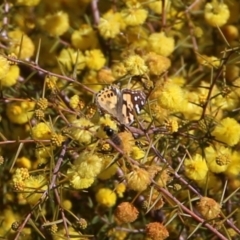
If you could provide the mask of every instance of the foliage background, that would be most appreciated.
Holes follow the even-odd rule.
[[[189,1],[161,1],[125,0],[121,1],[99,0],[58,0],[54,1],[38,0],[6,0],[1,3],[0,62],[1,103],[0,148],[0,200],[0,236],[4,239],[185,239],[239,239],[240,231],[239,198],[240,175],[239,72],[239,16],[240,4],[238,0],[214,1],[195,0]],[[111,84],[119,84],[120,88],[136,89],[147,94],[147,101],[140,115],[135,116],[135,122],[130,126],[122,127],[113,116],[99,114],[94,98],[96,93]]]

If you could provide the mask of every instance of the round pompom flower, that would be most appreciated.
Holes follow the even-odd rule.
[[[186,158],[184,162],[185,170],[185,174],[188,178],[193,180],[198,181],[202,180],[206,178],[208,172],[208,168],[205,159],[199,154],[197,154],[191,159]]]
[[[166,57],[170,55],[174,50],[175,44],[174,39],[171,37],[167,37],[164,32],[160,32],[162,33],[152,33],[149,37],[149,45],[150,51],[152,51],[158,54]]]
[[[239,142],[240,138],[240,133],[239,135],[240,129],[240,125],[235,119],[227,117],[227,118],[222,119],[219,123],[215,128],[212,133],[212,134],[217,140],[225,143],[229,145],[229,146],[233,146],[237,144]]]
[[[130,75],[144,75],[148,70],[147,66],[146,66],[143,58],[142,58],[138,55],[132,55],[124,59],[124,65],[126,69]]]
[[[1,79],[0,80],[1,85],[6,87],[10,87],[16,84],[20,73],[20,70],[18,66],[16,65],[11,65],[7,74]]]
[[[1,65],[0,70],[0,82],[4,87],[4,80],[2,80],[5,76],[6,78],[7,73],[8,75],[9,69],[10,67],[8,62],[6,58],[1,55],[0,56],[0,67]]]
[[[120,14],[119,13],[115,13],[111,10],[110,10],[101,17],[98,25],[98,29],[101,36],[105,39],[114,38],[119,34],[121,30],[125,28],[125,24]]]
[[[101,51],[102,50],[97,49],[93,49],[93,50],[86,51],[85,54],[86,64],[89,69],[98,70],[100,70],[103,66],[104,68],[105,62],[106,64],[106,59]]]
[[[221,30],[223,32],[224,36],[227,40],[229,42],[233,41],[234,40],[238,39],[239,35],[239,30],[237,26],[233,25],[226,25],[222,27]]]
[[[46,176],[40,175],[36,176],[31,176],[25,180],[24,181],[24,186],[22,196],[23,194],[24,199],[26,199],[29,204],[33,205],[37,203],[42,196],[44,190],[47,190],[47,181],[45,177]]]
[[[150,75],[151,74],[156,75],[160,75],[169,69],[171,65],[171,63],[170,59],[163,56],[157,54],[153,52],[151,52],[144,56],[144,57],[146,64],[149,68]]]
[[[140,168],[136,168],[138,169],[134,170],[126,176],[127,184],[130,189],[140,192],[146,190],[151,181],[150,178],[150,173],[144,169]]]
[[[72,126],[69,131],[69,132],[73,139],[77,140],[80,144],[87,144],[91,142],[92,136],[93,136],[92,131],[96,130],[96,127],[92,122],[85,118],[81,118],[81,119],[74,120],[71,124],[72,124]],[[91,129],[91,131],[88,131],[88,129]]]
[[[43,21],[43,27],[50,35],[55,36],[60,36],[62,35],[68,30],[69,26],[69,17],[67,13],[61,11],[51,15],[47,15]]]
[[[122,223],[129,223],[133,222],[137,219],[138,215],[139,212],[138,212],[137,208],[130,203],[128,202],[121,202],[117,207],[114,214],[117,219]]]
[[[180,86],[174,83],[174,82],[170,80],[166,82],[165,82],[163,86],[158,86],[155,91],[154,94],[157,98],[157,101],[161,107],[169,110],[175,112],[182,111],[187,104],[186,98],[183,90]]]
[[[102,168],[102,158],[95,154],[84,152],[74,161],[73,165],[78,173],[82,178],[89,178],[96,177],[100,172]]]
[[[34,43],[32,41],[25,33],[19,30],[13,30],[8,33],[9,38],[11,39],[10,44],[10,52],[16,55],[17,57],[18,55],[20,59],[24,59],[32,57],[34,53],[35,49]]]
[[[45,122],[41,122],[39,123],[32,128],[32,137],[35,139],[50,139],[51,137],[51,130],[48,124],[44,123]]]
[[[204,11],[204,16],[206,21],[210,26],[215,27],[220,27],[227,23],[227,19],[228,20],[230,16],[230,12],[227,5],[217,0],[212,0],[212,2],[206,3]]]
[[[24,102],[12,102],[7,105],[6,112],[7,116],[12,123],[20,124],[24,124],[28,122],[32,118],[34,113],[33,109],[35,108],[35,103],[30,101],[26,101]]]
[[[97,48],[99,43],[98,42],[97,34],[96,33],[91,26],[90,26],[86,24],[82,24],[79,29],[74,31],[71,36],[71,41],[73,46],[77,49],[81,50],[85,50],[90,49]]]
[[[210,146],[204,149],[205,157],[210,171],[214,173],[218,173],[225,172],[228,166],[231,162],[231,150],[228,148],[224,146],[220,145],[215,145],[217,146]]]
[[[240,174],[240,160],[239,162],[240,156],[240,152],[238,151],[233,151],[232,155],[231,156],[231,163],[229,164],[227,169],[224,174],[227,175],[228,178],[233,179],[238,179]]]
[[[146,225],[146,235],[152,240],[162,240],[166,239],[169,235],[169,233],[166,228],[166,227],[161,224],[162,223],[157,222],[153,222]]]
[[[78,189],[85,189],[91,186],[94,182],[95,178],[100,172],[102,168],[102,159],[96,155],[89,153],[83,152],[74,162],[67,171],[67,175],[69,178],[70,183],[73,188]]]
[[[72,72],[76,65],[76,70],[78,70],[79,71],[84,69],[86,65],[85,61],[85,57],[82,53],[82,52],[74,50],[75,49],[69,48],[65,48],[67,49],[62,49],[59,55],[58,60],[64,67],[67,71]]]
[[[40,0],[16,0],[16,3],[14,4],[24,6],[33,7],[39,4]]]
[[[198,203],[198,207],[197,205],[199,211],[204,218],[206,220],[210,220],[217,217],[220,214],[221,210],[221,205],[214,200],[214,199],[206,197],[202,197]]]
[[[117,198],[117,197],[115,192],[108,188],[101,188],[101,190],[100,188],[96,194],[96,200],[99,204],[109,208],[115,205]]]
[[[95,179],[95,178],[91,177],[93,178],[82,178],[76,173],[73,175],[71,175],[70,180],[69,179],[72,188],[79,190],[82,189],[86,189],[88,188],[94,183]]]
[[[128,8],[126,8],[121,11],[121,15],[123,20],[126,24],[128,26],[135,26],[142,25],[146,20],[148,15],[148,11],[142,8],[140,4],[138,3],[133,3],[135,4],[131,4]]]

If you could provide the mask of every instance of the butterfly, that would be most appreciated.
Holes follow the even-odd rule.
[[[105,112],[109,114],[118,120],[121,124],[128,125],[132,124],[134,120],[134,112],[138,114],[139,114],[144,105],[146,101],[146,96],[144,92],[137,90],[128,89],[124,89],[120,90],[116,85],[110,85],[97,93],[95,97],[95,101],[100,112]]]

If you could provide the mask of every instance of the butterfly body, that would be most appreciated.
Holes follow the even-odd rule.
[[[120,90],[117,86],[113,85],[112,85],[105,88],[96,94],[96,103],[98,107],[101,112],[105,112],[111,115],[118,120],[121,124],[130,125],[134,120],[134,113],[139,114],[144,105],[146,101],[146,96],[144,92],[136,90],[128,89],[124,89]]]

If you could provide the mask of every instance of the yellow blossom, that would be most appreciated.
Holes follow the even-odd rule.
[[[112,189],[106,188],[101,188],[101,190],[100,188],[96,194],[96,200],[99,204],[109,208],[114,206],[116,202],[117,198],[116,193],[111,190]]]
[[[1,65],[0,72],[0,82],[4,87],[4,81],[1,80],[5,77],[6,77],[7,73],[8,74],[10,66],[6,58],[4,58],[1,54],[0,56],[0,67]]]
[[[66,230],[64,227],[60,228],[60,226],[58,229],[59,224],[55,224],[51,225],[51,239],[55,240],[59,240],[66,239]],[[79,231],[74,229],[73,227],[69,226],[68,227],[68,231],[69,237],[67,237],[70,240],[89,240],[89,238],[87,237],[85,237],[80,234],[79,235]]]
[[[30,159],[26,157],[22,157],[17,159],[16,164],[18,167],[27,168],[25,169],[30,169],[32,164]]]
[[[51,130],[48,124],[44,123],[45,122],[41,122],[39,123],[32,128],[32,137],[35,139],[50,139],[51,137]]]
[[[67,139],[61,134],[53,133],[51,135],[51,141],[52,145],[57,147],[61,147],[62,143]]]
[[[125,154],[130,155],[131,151],[132,153],[133,147],[135,144],[134,137],[133,139],[132,133],[124,131],[126,132],[121,132],[117,135],[120,137],[122,144],[122,148]]]
[[[116,80],[115,77],[114,77],[112,72],[111,69],[103,68],[99,70],[97,74],[98,80],[99,83],[103,83],[106,84],[106,83],[110,84],[114,82]]]
[[[24,6],[33,7],[39,4],[40,0],[16,0],[16,4],[15,2],[16,5]]]
[[[210,2],[206,3],[204,11],[204,16],[206,21],[210,26],[215,27],[220,27],[227,23],[228,18],[229,20],[230,12],[228,6],[222,2],[217,0],[213,0]]]
[[[229,146],[233,146],[237,144],[239,142],[240,138],[240,133],[239,135],[240,129],[240,125],[235,119],[227,117],[227,118],[222,119],[219,123],[215,128],[212,133],[212,134],[217,140],[225,143],[229,145]]]
[[[17,221],[20,221],[20,217],[18,212],[13,210],[13,208],[5,206],[2,210],[1,213],[2,220],[0,230],[0,235],[2,236],[6,236],[4,235],[8,234],[11,229],[12,224]]]
[[[71,36],[71,41],[73,46],[77,49],[81,50],[85,50],[90,49],[97,48],[99,44],[96,32],[94,31],[92,27],[86,24],[82,24],[79,29],[74,31]]]
[[[131,157],[136,160],[142,159],[145,155],[145,151],[140,148],[136,146],[133,146],[132,149],[131,153]]]
[[[67,13],[60,11],[51,15],[48,15],[43,19],[42,24],[43,29],[47,31],[51,36],[55,36],[55,37],[63,35],[68,29],[69,27],[69,17]]]
[[[17,190],[21,190],[21,192],[24,188],[24,181],[29,178],[29,173],[27,168],[17,168],[15,171],[15,172],[12,177],[12,184],[14,189]]]
[[[105,39],[111,38],[115,38],[120,32],[122,30],[125,28],[125,24],[122,18],[120,13],[115,13],[111,10],[110,10],[101,17],[98,25],[98,29],[101,36]]]
[[[226,38],[228,42],[232,41],[236,39],[238,39],[239,35],[239,28],[238,30],[237,26],[233,25],[228,24],[230,25],[226,25],[221,28],[222,33],[223,33],[225,38]]]
[[[236,84],[234,82],[233,85],[238,86],[238,81],[239,81],[238,79],[240,75],[240,70],[239,66],[238,66],[234,64],[230,64],[226,66],[226,79],[229,81],[237,81]]]
[[[119,62],[117,63],[112,65],[111,69],[112,67],[112,71],[113,75],[115,78],[119,78],[125,76],[127,74],[127,70],[123,62]]]
[[[125,240],[128,234],[127,232],[118,228],[112,228],[108,231],[107,235],[109,238],[109,239],[124,240]]]
[[[74,162],[67,171],[67,175],[69,178],[70,183],[73,188],[78,189],[82,189],[90,187],[93,183],[95,178],[100,172],[102,168],[102,159],[96,155],[90,153],[84,152],[74,161]]]
[[[198,207],[197,205],[199,211],[204,218],[204,219],[209,220],[210,220],[217,217],[220,214],[221,210],[221,205],[218,203],[213,199],[206,197],[202,197],[198,203]]]
[[[127,184],[130,189],[140,192],[146,190],[148,186],[150,183],[150,176],[149,172],[144,169],[140,168],[137,168],[134,170],[126,176]]]
[[[38,162],[43,163],[47,162],[46,161],[46,159],[50,158],[51,154],[52,150],[51,152],[52,147],[48,147],[44,146],[45,147],[37,147],[35,150],[35,156],[38,160]]]
[[[118,197],[122,198],[126,190],[126,185],[123,183],[118,183],[115,188],[116,192],[118,196]]]
[[[109,156],[107,156],[103,158],[102,169],[102,170],[98,176],[99,179],[104,180],[109,179],[116,174],[118,167],[116,163],[112,163],[113,158]]]
[[[30,101],[25,101],[23,102],[12,102],[7,105],[6,112],[7,116],[12,123],[20,124],[24,124],[30,121],[33,116],[34,112],[33,110],[35,106],[35,103]]]
[[[157,101],[161,107],[162,107],[171,111],[178,112],[176,111],[181,111],[185,107],[187,103],[184,92],[182,88],[175,84],[170,80],[166,82],[165,82],[163,86],[158,86],[155,91],[155,96],[157,96]]]
[[[41,197],[45,189],[46,191],[47,189],[47,179],[42,175],[38,175],[36,176],[30,176],[25,180],[24,181],[24,185],[23,192],[25,193],[22,193],[23,197],[26,199],[29,204],[33,205],[37,203]]]
[[[84,75],[83,80],[83,84],[91,85],[91,89],[96,92],[100,91],[102,88],[103,87],[99,84],[97,76],[97,71],[95,70],[90,70]],[[87,92],[86,94],[88,94]],[[92,97],[92,94],[91,95]]]
[[[76,170],[81,177],[86,178],[96,177],[100,172],[102,168],[103,163],[102,162],[102,158],[94,154],[83,152],[82,155],[81,153],[77,159],[76,158],[73,165]]]
[[[184,162],[185,170],[185,175],[189,178],[193,180],[198,181],[202,180],[206,178],[208,172],[208,168],[205,160],[200,154],[196,154],[196,155],[191,158],[193,159],[190,159],[186,158]]]
[[[73,139],[77,140],[80,144],[86,144],[90,143],[93,135],[92,132],[96,128],[92,122],[85,118],[81,118],[76,120],[75,120],[71,123],[72,125],[70,129],[70,135],[71,135]]]
[[[237,179],[239,177],[240,173],[240,160],[239,162],[240,156],[240,152],[238,151],[233,151],[233,152],[231,156],[231,162],[228,166],[226,172],[225,170],[225,174],[226,174],[228,178],[233,179]]]
[[[146,73],[147,73],[148,69],[146,65],[145,64],[144,59],[142,58],[138,55],[132,55],[123,60],[124,65],[129,74],[134,75],[142,75]]]
[[[171,60],[163,56],[157,54],[153,52],[151,52],[144,56],[144,57],[146,64],[149,68],[150,75],[151,74],[156,75],[160,75],[169,69],[171,65]]]
[[[73,209],[72,208],[72,201],[71,201],[67,199],[66,198],[63,202],[62,200],[62,205],[64,209],[69,210]]]
[[[162,8],[163,5],[161,1],[148,1],[150,2],[146,2],[146,3],[151,10],[155,13],[160,14],[162,14],[163,9]],[[165,5],[164,3],[165,9],[166,13],[167,12],[171,4],[170,0],[165,0]]]
[[[218,68],[220,65],[221,64],[221,60],[214,56],[199,55],[197,58],[198,62],[201,64],[210,68]]]
[[[177,119],[172,117],[173,118],[170,118],[166,119],[165,124],[164,124],[166,128],[169,132],[173,133],[178,131],[178,123]]]
[[[71,176],[70,181],[71,187],[75,189],[85,189],[89,188],[94,182],[95,180],[96,179],[92,177],[90,178],[81,178],[80,176],[75,173],[75,174]]]
[[[34,43],[32,41],[25,33],[17,29],[16,30],[10,31],[8,33],[9,38],[11,39],[10,44],[10,52],[16,55],[17,57],[18,55],[20,59],[24,59],[32,57],[34,53],[35,49]]]
[[[75,51],[74,49],[70,48],[66,48],[62,49],[59,55],[58,60],[64,67],[68,72],[72,72],[76,65],[76,70],[80,71],[84,69],[86,65],[86,60],[83,54],[79,51]]]
[[[199,94],[196,92],[192,91],[188,90],[190,91],[185,91],[185,98],[187,101],[186,105],[185,103],[184,106],[183,113],[186,119],[191,120],[198,120],[200,117],[202,113],[202,109],[199,105],[198,107],[199,101]]]
[[[227,168],[231,161],[230,156],[231,158],[231,150],[228,148],[222,145],[217,145],[213,146],[210,146],[204,149],[205,157],[209,170],[213,172],[214,173],[219,173],[224,172]]]
[[[43,110],[46,110],[48,106],[48,100],[45,98],[39,98],[36,103],[36,108]]]
[[[161,55],[165,57],[169,56],[174,50],[175,44],[174,39],[171,37],[167,37],[164,32],[160,32],[162,33],[152,33],[149,37],[149,45],[150,51],[152,51],[156,53],[157,54]]]
[[[146,19],[148,14],[147,10],[143,9],[139,3],[136,3],[129,7],[122,10],[121,9],[121,14],[122,18],[128,27],[129,26],[135,26],[140,25],[144,23]]]
[[[105,66],[106,60],[106,59],[101,51],[102,50],[97,49],[93,49],[93,50],[86,51],[85,54],[86,64],[89,69],[98,70]]]
[[[69,105],[74,109],[76,109],[78,107],[79,103],[80,100],[79,95],[75,95],[71,97],[69,101]]]

